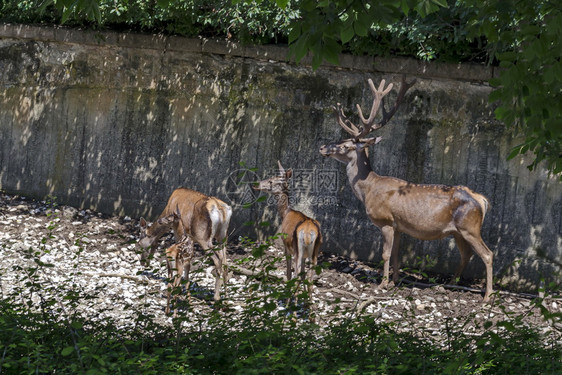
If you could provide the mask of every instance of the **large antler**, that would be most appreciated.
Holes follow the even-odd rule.
[[[358,113],[363,126],[360,128],[351,122],[345,115],[339,102],[334,109],[340,126],[357,140],[364,137],[372,131],[383,127],[393,116],[404,98],[405,94],[411,86],[415,85],[415,79],[410,82],[406,82],[405,76],[402,76],[401,86],[395,103],[391,110],[387,112],[384,106],[384,98],[393,88],[392,82],[385,88],[386,83],[384,79],[380,82],[379,88],[376,88],[372,80],[368,79],[369,86],[374,96],[373,104],[368,119],[365,118],[359,104],[357,104]],[[383,117],[379,123],[375,124],[375,119],[381,105],[382,107]]]

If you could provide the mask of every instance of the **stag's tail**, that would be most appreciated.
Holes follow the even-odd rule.
[[[481,208],[482,212],[482,221],[483,221],[485,217],[487,212],[489,211],[490,207],[489,200],[488,202],[487,198],[480,194],[473,192],[472,191],[472,195],[474,199],[478,202]]]

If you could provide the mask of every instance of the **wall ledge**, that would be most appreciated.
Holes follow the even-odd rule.
[[[125,48],[144,49],[151,49],[161,51],[193,52],[205,53],[288,63],[295,63],[289,58],[288,47],[274,45],[244,45],[223,39],[191,38],[158,34],[147,34],[128,32],[104,31],[87,30],[57,26],[46,26],[0,23],[0,39],[13,38],[40,41]],[[414,75],[419,77],[458,80],[484,84],[497,74],[494,67],[465,63],[458,64],[435,62],[426,62],[410,58],[357,56],[342,53],[339,58],[340,65],[322,64],[323,67],[373,72]],[[306,57],[299,64],[303,66],[310,66],[310,58]]]

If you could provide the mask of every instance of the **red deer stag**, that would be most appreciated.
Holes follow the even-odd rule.
[[[486,265],[486,289],[483,301],[488,301],[492,292],[493,262],[493,254],[483,241],[481,235],[481,227],[489,205],[486,198],[464,186],[427,185],[411,183],[397,178],[377,175],[372,169],[368,157],[368,147],[379,142],[381,137],[366,137],[369,133],[386,125],[392,117],[403,100],[406,92],[416,81],[408,83],[403,76],[401,87],[394,105],[388,113],[385,108],[383,98],[392,90],[392,83],[385,88],[385,80],[376,88],[371,79],[367,81],[374,96],[372,108],[369,116],[366,120],[358,104],[358,112],[362,125],[357,127],[345,115],[339,102],[334,108],[339,125],[353,138],[321,146],[320,151],[322,155],[331,157],[347,165],[346,170],[349,182],[355,195],[365,206],[366,212],[371,221],[381,229],[384,243],[382,257],[384,262],[383,279],[379,287],[386,288],[389,278],[389,261],[392,255],[393,263],[393,282],[397,284],[399,273],[399,236],[401,231],[421,240],[435,240],[452,234],[460,251],[461,261],[453,279],[458,279],[475,251]],[[375,123],[375,117],[382,106],[382,116],[379,123]]]
[[[287,263],[286,276],[289,281],[292,277],[292,268],[294,267],[296,273],[301,275],[303,281],[305,277],[305,260],[310,258],[311,264],[307,278],[309,282],[309,296],[311,299],[312,285],[313,267],[316,266],[320,248],[322,241],[322,236],[319,222],[298,211],[294,210],[289,207],[289,199],[288,195],[289,189],[289,180],[292,176],[292,168],[286,171],[278,160],[280,175],[259,182],[259,186],[254,186],[254,189],[266,192],[275,195],[277,199],[278,209],[282,222],[278,232],[285,234],[283,241]]]
[[[142,217],[140,221],[141,231],[139,244],[144,250],[140,262],[144,264],[153,256],[155,249],[152,245],[163,235],[173,229],[177,244],[186,235],[190,236],[194,241],[200,244],[204,251],[211,249],[212,253],[211,257],[215,267],[213,273],[216,279],[214,298],[217,302],[220,298],[220,289],[223,283],[227,283],[228,275],[226,252],[227,231],[232,213],[231,207],[217,198],[208,196],[196,191],[185,188],[177,188],[171,195],[166,206],[158,219],[150,226]],[[166,219],[175,213],[180,219],[171,221]],[[219,243],[220,248],[216,250],[213,244],[213,238]]]

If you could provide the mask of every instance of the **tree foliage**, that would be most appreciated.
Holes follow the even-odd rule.
[[[478,13],[473,16],[471,27],[472,35],[485,35],[490,43],[496,46],[496,56],[502,69],[499,77],[489,81],[496,88],[490,96],[490,101],[499,101],[500,105],[495,112],[496,117],[526,137],[524,142],[514,148],[509,156],[511,158],[529,151],[534,153],[535,158],[529,167],[533,169],[543,160],[550,172],[562,176],[562,64],[560,60],[562,52],[562,5],[555,1],[494,1],[486,2]],[[473,0],[468,0],[470,6],[479,6],[480,2]]]
[[[446,45],[455,46],[464,43],[486,49],[488,62],[497,61],[502,69],[499,76],[489,82],[495,89],[490,96],[490,101],[499,103],[495,113],[496,117],[518,134],[524,136],[525,140],[511,151],[509,158],[528,152],[534,153],[534,160],[528,167],[533,170],[543,161],[551,174],[562,176],[562,79],[562,67],[560,59],[562,48],[562,7],[559,2],[547,0],[532,1],[520,0],[449,0],[397,1],[328,0],[322,1],[304,0],[300,2],[301,17],[293,23],[289,39],[292,53],[298,61],[311,52],[313,68],[325,60],[337,64],[338,55],[347,45],[351,46],[359,40],[374,40],[381,35],[380,30],[391,29],[408,22],[418,25],[414,30],[420,33],[425,18],[435,25],[444,24],[445,15],[451,16],[449,25],[452,34],[443,34],[451,41]],[[431,59],[435,57],[435,51],[425,49],[418,57]],[[427,40],[427,31],[421,40]],[[430,31],[438,31],[434,26]]]
[[[298,61],[309,55],[314,69],[325,61],[337,64],[340,52],[374,55],[406,55],[426,60],[463,61],[500,64],[501,74],[489,82],[494,88],[489,100],[498,103],[495,116],[525,140],[511,151],[509,158],[529,152],[535,154],[530,169],[544,163],[549,172],[562,178],[561,56],[562,24],[561,4],[554,0],[377,0],[177,0],[5,0],[0,10],[0,20],[32,23],[45,22],[162,32],[190,36],[222,36],[243,42],[260,43],[289,43],[291,55]]]

